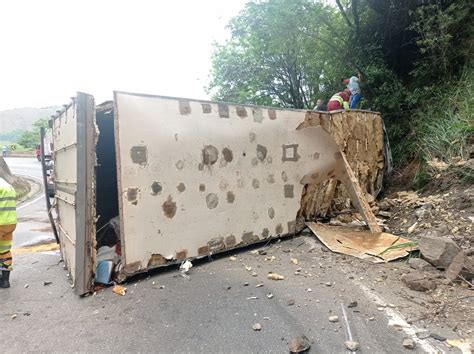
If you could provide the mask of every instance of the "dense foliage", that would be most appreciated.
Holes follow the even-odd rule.
[[[229,23],[230,37],[226,42],[215,46],[209,91],[215,99],[234,102],[300,108],[312,108],[316,98],[328,99],[334,93],[343,89],[342,79],[361,73],[363,80],[363,95],[362,108],[380,111],[383,115],[393,145],[395,161],[400,165],[414,159],[427,159],[435,157],[445,160],[466,154],[465,147],[473,131],[472,51],[473,47],[473,4],[467,0],[337,0],[334,6],[311,0],[256,0],[250,3]]]
[[[47,118],[41,118],[34,122],[32,130],[25,130],[19,137],[17,141],[19,144],[27,149],[34,149],[38,143],[40,145],[40,130],[42,127],[46,129],[49,127]]]

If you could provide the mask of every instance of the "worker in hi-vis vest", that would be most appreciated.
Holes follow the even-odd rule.
[[[328,103],[327,108],[328,111],[332,111],[345,109],[348,110],[349,108],[349,100],[351,95],[351,91],[349,89],[345,89],[344,91],[337,93],[331,97],[331,98]]]
[[[10,288],[10,273],[12,269],[12,256],[11,251],[12,245],[13,231],[15,230],[17,222],[16,207],[16,194],[14,188],[2,178],[0,178],[0,268],[1,272],[0,283],[0,288]]]

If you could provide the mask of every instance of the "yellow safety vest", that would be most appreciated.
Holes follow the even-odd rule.
[[[12,225],[17,223],[16,206],[16,193],[13,187],[4,180],[5,179],[0,178],[0,225]]]
[[[349,105],[348,102],[344,101],[342,97],[337,94],[334,94],[329,101],[338,101],[343,108],[347,110],[349,109]]]

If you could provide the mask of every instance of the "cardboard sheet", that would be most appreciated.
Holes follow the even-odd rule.
[[[387,262],[407,256],[410,252],[418,249],[416,243],[398,236],[387,233],[372,234],[371,232],[352,227],[330,226],[309,222],[305,224],[307,225],[321,242],[333,252],[340,253],[356,257],[362,259],[367,259],[375,263]]]

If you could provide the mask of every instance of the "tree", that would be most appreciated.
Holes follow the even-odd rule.
[[[448,130],[458,120],[447,117],[463,114],[462,121],[469,119],[469,105],[463,102],[472,102],[472,94],[466,93],[465,97],[456,93],[459,86],[466,87],[469,80],[459,81],[463,77],[471,77],[474,28],[472,1],[462,0],[337,0],[331,6],[316,0],[253,0],[229,23],[231,38],[224,43],[216,44],[212,59],[211,79],[208,90],[214,99],[242,103],[298,108],[312,108],[314,98],[328,99],[332,94],[343,89],[342,79],[350,77],[358,72],[362,74],[363,108],[381,112],[389,133],[397,162],[418,157],[423,149],[414,149],[428,139],[440,139],[434,134],[424,137],[418,121],[429,121],[434,112],[440,112]],[[456,94],[457,100],[448,99]]]
[[[43,128],[48,129],[48,120],[45,118],[41,118],[34,122],[33,125],[34,128],[31,130],[24,131],[18,139],[18,143],[28,149],[34,149],[40,142],[40,129]]]
[[[225,44],[215,46],[209,91],[215,99],[238,102],[300,108],[312,108],[314,97],[327,96],[326,90],[334,87],[334,75],[339,83],[343,77],[339,58],[335,56],[329,61],[328,49],[334,51],[338,50],[335,45],[330,49],[333,38],[322,22],[314,21],[315,17],[326,18],[329,22],[335,15],[335,9],[309,0],[275,0],[266,2],[248,3],[243,11],[230,22],[229,26],[232,36]]]

